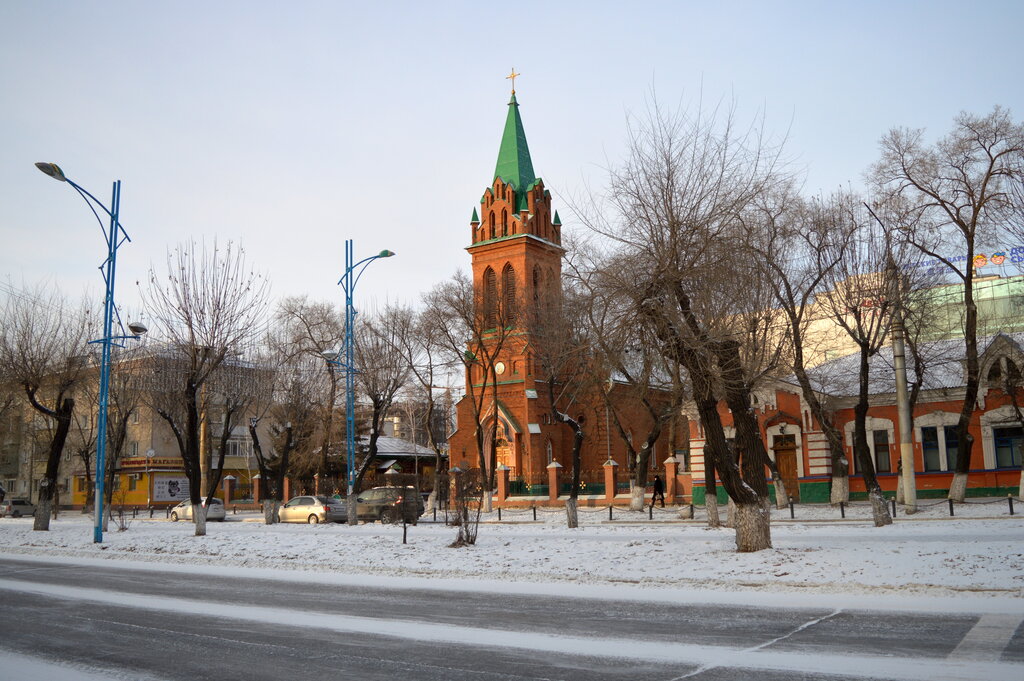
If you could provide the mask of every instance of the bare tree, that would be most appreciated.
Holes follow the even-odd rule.
[[[40,288],[26,296],[9,296],[0,310],[0,365],[8,380],[19,386],[32,409],[53,424],[46,460],[46,468],[39,485],[38,508],[34,522],[34,530],[48,530],[62,453],[71,428],[76,401],[74,392],[85,372],[87,362],[86,349],[89,327],[89,318],[84,309],[71,306],[58,292]]]
[[[249,432],[262,483],[260,493],[266,525],[278,522],[279,508],[284,496],[284,482],[290,471],[293,453],[309,447],[314,440],[321,423],[321,405],[328,380],[322,368],[322,359],[299,355],[281,355],[282,344],[272,342],[270,352],[259,362],[260,370],[254,375],[257,380],[255,398],[250,410],[253,415],[249,420]],[[269,433],[270,441],[265,443],[260,432],[261,425]]]
[[[300,354],[318,360],[325,375],[328,386],[321,393],[319,439],[318,457],[312,462],[311,471],[323,477],[328,474],[332,449],[338,433],[340,420],[336,419],[339,374],[336,364],[325,359],[326,355],[337,350],[344,338],[344,316],[329,303],[318,301],[311,301],[304,297],[290,297],[279,302],[274,321],[279,330],[275,337],[284,359]],[[310,364],[310,371],[317,364]]]
[[[397,395],[409,382],[411,370],[404,348],[410,343],[409,338],[414,331],[415,315],[410,307],[387,307],[379,314],[371,316],[361,323],[356,330],[355,357],[359,371],[356,377],[357,387],[370,405],[368,446],[362,461],[356,462],[355,481],[355,490],[358,491],[367,472],[377,457],[377,445],[385,419],[389,414]],[[354,522],[354,513],[349,523]]]
[[[736,538],[738,551],[755,551],[771,547],[766,476],[767,457],[751,405],[751,381],[743,373],[745,351],[736,336],[736,316],[751,308],[746,297],[750,274],[735,266],[732,246],[743,241],[740,217],[757,198],[789,180],[778,168],[779,150],[772,148],[756,126],[745,132],[736,130],[732,112],[666,113],[654,105],[646,120],[632,129],[628,159],[611,174],[610,215],[589,220],[590,226],[622,252],[623,277],[633,278],[634,306],[639,317],[649,328],[669,361],[684,366],[705,435],[704,456],[712,465],[736,508]],[[718,407],[722,397],[730,404],[737,433],[734,449],[727,440]]]
[[[963,502],[974,444],[968,425],[977,406],[980,381],[978,342],[978,314],[974,283],[976,277],[974,258],[984,248],[997,245],[1009,226],[1016,223],[1015,237],[1021,237],[1022,193],[1019,185],[1024,179],[1024,125],[1013,121],[1008,111],[997,106],[985,117],[962,112],[955,118],[953,129],[934,144],[927,144],[923,131],[900,128],[891,129],[881,140],[881,159],[871,168],[871,176],[882,198],[902,201],[908,204],[908,239],[920,252],[942,264],[963,287],[966,388],[958,425],[958,451],[954,478],[948,497]]]
[[[607,411],[627,451],[632,510],[642,510],[650,460],[656,444],[667,425],[671,431],[682,405],[685,393],[679,365],[671,362],[657,349],[658,339],[649,335],[649,329],[635,323],[629,292],[634,283],[617,277],[619,270],[615,258],[606,256],[595,262],[592,254],[584,269],[571,263],[569,270],[578,286],[587,292],[587,296],[576,296],[576,304],[585,304],[585,322],[593,337],[594,363],[607,379],[607,389],[600,391]],[[624,405],[640,405],[649,417],[647,430],[638,447],[627,429],[622,409]]]
[[[805,402],[821,429],[829,446],[831,463],[831,504],[849,501],[849,464],[844,451],[842,434],[834,423],[834,415],[808,375],[808,367],[820,361],[823,349],[834,340],[826,335],[814,334],[811,327],[823,316],[816,300],[826,289],[834,270],[841,262],[854,225],[844,218],[842,193],[808,202],[796,195],[792,187],[782,187],[779,191],[759,198],[746,215],[750,235],[745,245],[775,295],[775,304],[781,315],[781,326],[789,344],[788,358]]]
[[[243,250],[230,242],[222,249],[215,241],[211,248],[193,242],[180,245],[168,253],[165,273],[159,274],[151,268],[149,288],[143,290],[143,298],[157,331],[176,358],[178,383],[173,392],[179,409],[157,406],[157,413],[168,423],[175,435],[189,482],[197,536],[206,535],[206,507],[202,496],[203,468],[200,426],[208,385],[214,373],[232,353],[241,352],[251,344],[261,328],[266,310],[269,287],[266,278],[248,267]]]
[[[428,312],[422,311],[416,314],[413,327],[410,333],[405,335],[403,352],[416,385],[412,390],[423,402],[423,424],[428,444],[435,453],[435,460],[432,485],[427,505],[428,512],[436,509],[443,493],[441,486],[444,447],[447,441],[447,428],[439,429],[436,425],[439,419],[447,425],[446,406],[443,399],[439,401],[437,392],[441,387],[437,384],[450,382],[452,371],[458,362],[445,347],[442,330],[432,323]],[[450,389],[443,394],[450,396]]]
[[[473,424],[459,424],[459,429],[470,425],[473,429],[480,470],[484,472],[482,491],[484,512],[490,512],[492,503],[491,494],[494,487],[496,463],[497,418],[491,418],[488,425],[488,396],[491,404],[497,405],[497,376],[495,366],[508,347],[516,330],[518,300],[489,299],[483,291],[477,292],[471,279],[459,272],[450,279],[434,287],[425,297],[424,320],[441,331],[440,340],[450,357],[457,357],[465,370],[466,388],[464,400],[468,400]]]

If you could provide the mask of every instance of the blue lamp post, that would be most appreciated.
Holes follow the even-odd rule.
[[[110,209],[106,208],[99,200],[86,190],[65,176],[57,164],[40,162],[35,164],[38,169],[50,177],[68,184],[76,190],[90,208],[104,232],[108,250],[107,258],[100,267],[105,283],[103,337],[89,342],[101,344],[100,387],[96,453],[94,543],[102,543],[102,527],[105,478],[105,465],[111,348],[117,340],[138,339],[148,330],[141,324],[129,323],[130,335],[112,335],[113,316],[117,313],[114,304],[114,291],[117,250],[122,243],[130,239],[118,220],[121,181],[114,181]],[[96,210],[98,206],[109,218],[109,229],[104,228],[104,222]]]
[[[353,306],[353,295],[356,284],[370,262],[377,259],[395,256],[394,251],[383,250],[376,254],[354,263],[353,241],[349,238],[345,243],[345,270],[342,279],[337,283],[343,287],[345,295],[345,317],[343,358],[338,357],[338,353],[325,353],[324,357],[327,361],[344,369],[346,394],[346,455],[347,477],[347,512],[349,524],[356,524],[355,500],[354,495],[355,473],[354,467],[355,457],[355,423],[354,414],[355,392],[355,376],[357,372],[354,362],[354,323],[356,312]]]

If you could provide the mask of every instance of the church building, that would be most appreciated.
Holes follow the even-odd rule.
[[[481,417],[485,434],[485,459],[490,461],[490,428],[497,419],[496,464],[508,468],[511,496],[527,495],[556,498],[559,493],[548,489],[550,464],[557,463],[565,471],[563,484],[567,484],[572,462],[573,430],[553,419],[544,376],[540,376],[535,361],[536,342],[524,321],[530,318],[531,307],[561,298],[562,225],[543,180],[536,176],[515,92],[513,88],[492,181],[483,193],[479,208],[472,211],[469,252],[476,300],[488,322],[483,326],[502,324],[513,330],[504,336],[493,373],[497,383],[497,402],[492,397],[493,384],[477,366],[466,373],[467,393],[457,405],[457,428],[449,440],[450,465],[464,469],[479,468],[470,385],[479,401],[485,387]],[[627,472],[629,468],[627,448],[600,395],[588,395],[558,407],[583,424],[585,438],[581,454],[582,494],[605,494],[605,464],[612,459],[621,470],[618,486],[628,491]],[[630,434],[639,447],[650,427],[650,418],[641,411],[620,403],[615,409],[630,426]],[[651,459],[650,479],[672,453],[667,427]]]

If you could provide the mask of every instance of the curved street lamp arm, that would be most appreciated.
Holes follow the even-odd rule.
[[[64,180],[75,189],[87,204],[97,220],[101,228],[104,232],[104,239],[108,239],[103,223],[94,206],[97,206],[101,209],[112,219],[114,217],[112,213],[103,203],[87,190],[68,178]],[[122,237],[118,242],[115,248],[125,241],[131,241],[126,231],[118,220],[117,225],[119,232]]]

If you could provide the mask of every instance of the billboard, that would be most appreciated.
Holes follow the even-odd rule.
[[[187,477],[172,475],[162,475],[158,474],[154,476],[153,501],[171,501],[178,502],[189,498],[190,490],[189,482]]]

